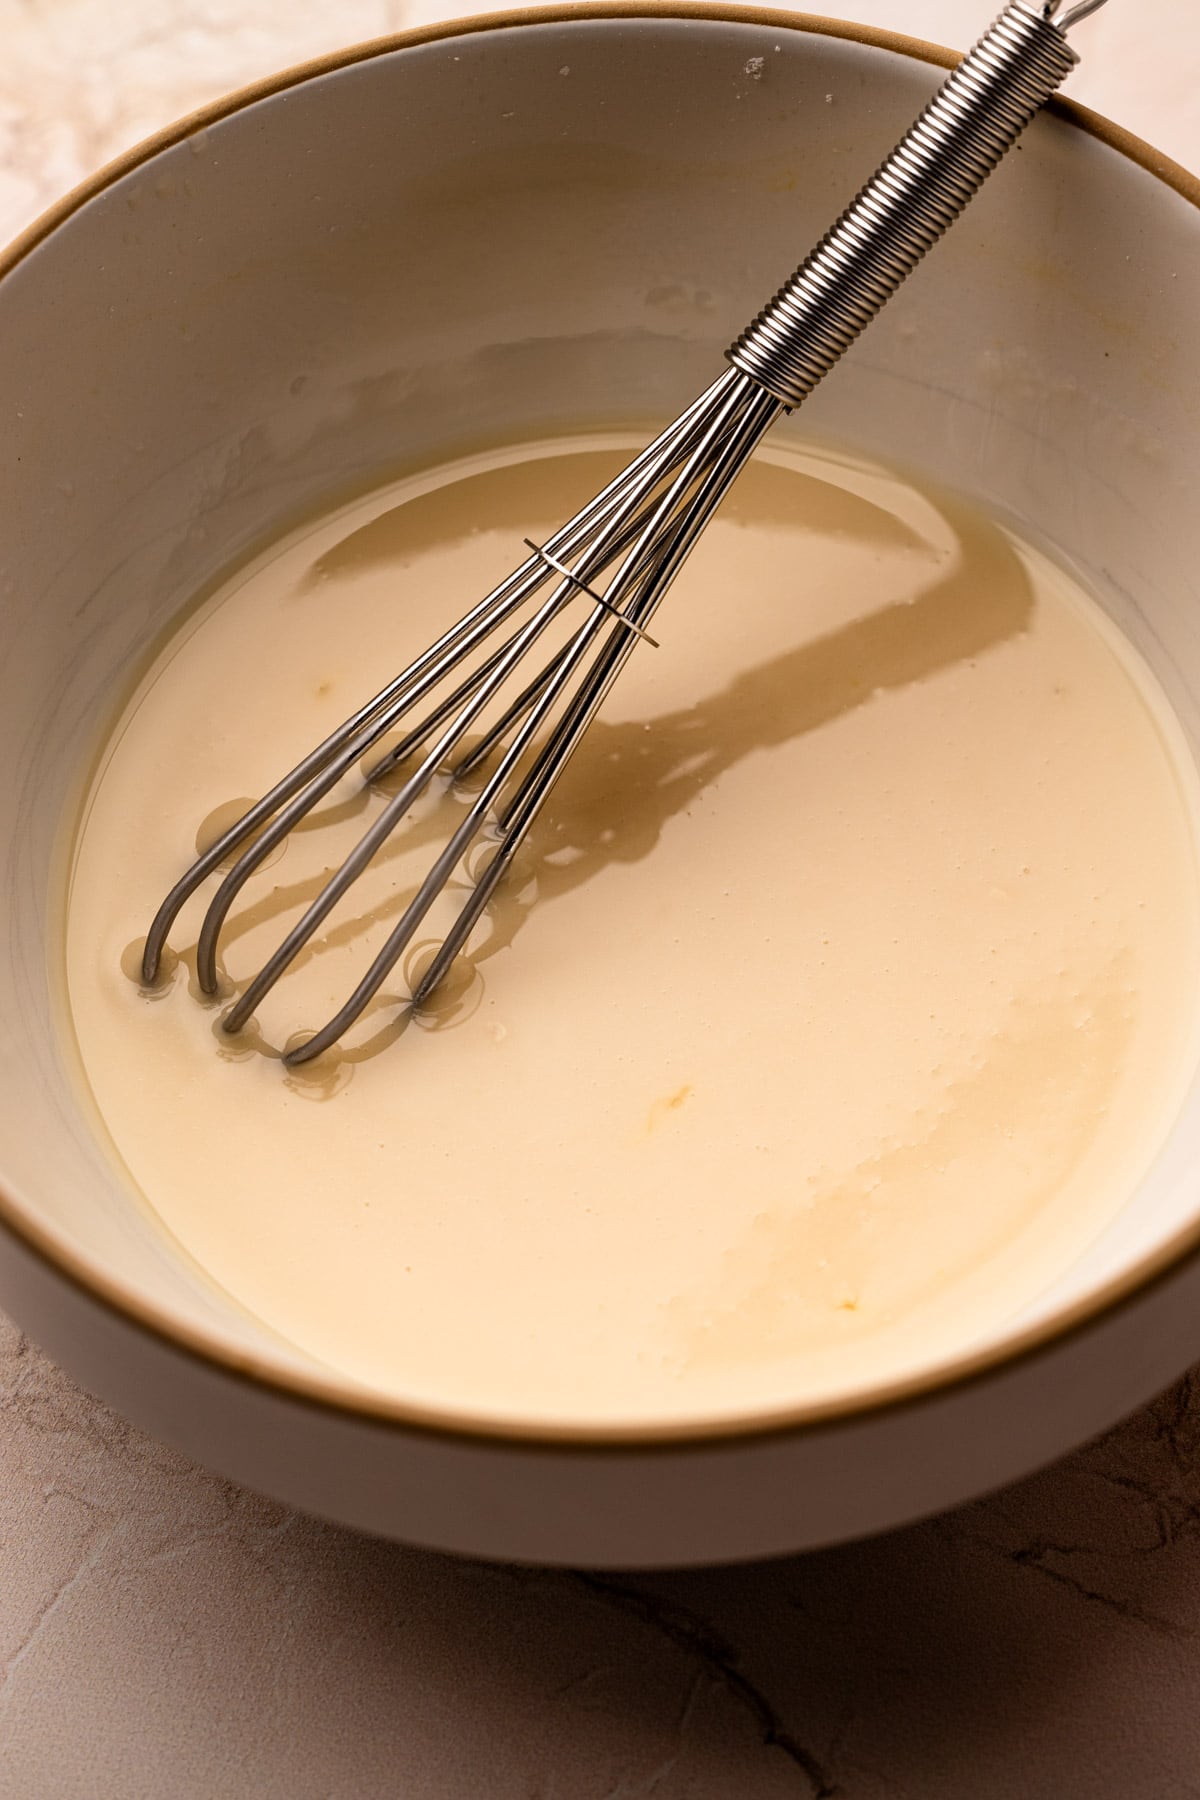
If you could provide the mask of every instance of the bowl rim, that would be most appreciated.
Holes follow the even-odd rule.
[[[282,1400],[347,1420],[471,1445],[598,1453],[667,1452],[805,1435],[856,1425],[882,1414],[897,1415],[987,1382],[1070,1342],[1131,1308],[1200,1260],[1200,1214],[1155,1250],[1054,1316],[986,1348],[844,1396],[816,1402],[780,1405],[720,1418],[584,1424],[472,1413],[369,1392],[345,1378],[269,1362],[263,1352],[240,1350],[209,1327],[179,1318],[117,1275],[97,1267],[67,1236],[0,1184],[0,1229],[4,1229],[54,1275],[126,1326],[215,1373],[266,1390]],[[726,0],[571,0],[455,18],[366,40],[293,65],[186,114],[107,163],[49,207],[0,252],[0,282],[83,206],[155,156],[214,124],[314,78],[420,45],[517,27],[611,20],[696,20],[850,41],[948,70],[961,59],[956,51],[892,31],[812,14],[733,4]],[[1049,104],[1055,115],[1106,145],[1200,210],[1200,179],[1104,115],[1058,97]]]

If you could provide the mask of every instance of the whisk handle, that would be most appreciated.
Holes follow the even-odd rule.
[[[949,229],[1038,112],[1080,60],[1054,17],[1062,0],[1011,0],[996,22],[956,69],[887,161],[804,263],[730,348],[728,358],[735,366],[789,408],[799,406],[876,316],[927,252]],[[1071,10],[1064,25],[1095,9],[1088,5]]]

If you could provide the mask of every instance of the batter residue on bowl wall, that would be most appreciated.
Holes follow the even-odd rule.
[[[399,971],[350,1043],[306,1071],[284,1074],[278,1051],[341,1004],[414,889],[461,798],[446,792],[378,860],[239,1041],[188,993],[200,907],[191,905],[174,934],[182,953],[165,988],[148,997],[126,975],[156,903],[234,803],[256,794],[520,559],[522,537],[552,530],[621,463],[611,442],[528,446],[393,486],[308,525],[242,569],[184,623],[138,686],[102,756],[76,843],[66,962],[73,1025],[95,1102],[131,1178],[190,1254],[244,1306],[313,1357],[378,1390],[476,1414],[593,1422],[700,1418],[823,1397],[923,1365],[993,1334],[1070,1263],[1131,1194],[1171,1119],[1191,1070],[1200,934],[1192,792],[1151,680],[1068,576],[976,511],[834,455],[778,450],[752,465],[658,616],[662,650],[638,649],[452,981],[431,1009],[413,1015]],[[349,781],[257,876],[226,934],[229,981],[247,980],[384,800]]]

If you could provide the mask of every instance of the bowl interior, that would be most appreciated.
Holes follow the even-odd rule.
[[[899,50],[791,23],[665,15],[549,18],[406,43],[278,87],[139,156],[11,263],[0,280],[0,385],[11,453],[0,465],[0,578],[8,651],[0,668],[0,746],[11,777],[0,792],[0,828],[13,907],[0,970],[0,1138],[6,1207],[92,1271],[205,1339],[283,1366],[296,1360],[179,1254],[112,1172],[60,1038],[51,989],[63,818],[77,805],[88,754],[137,662],[181,605],[268,532],[377,476],[501,440],[668,418],[719,370],[722,348],[787,274],[925,102],[941,73]],[[1193,297],[1200,287],[1200,213],[1190,199],[1059,113],[1039,119],[1019,153],[789,431],[900,462],[987,501],[1072,560],[1162,681],[1195,757],[1200,753],[1200,519],[1190,480],[1200,449]],[[1013,1327],[1061,1312],[1198,1222],[1190,1170],[1200,1143],[1200,1095],[1194,1087],[1150,1178],[1087,1255]]]

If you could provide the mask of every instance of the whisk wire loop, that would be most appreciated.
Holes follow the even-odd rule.
[[[198,977],[204,993],[217,992],[216,946],[220,928],[234,899],[256,867],[394,724],[515,613],[545,580],[544,565],[532,555],[371,699],[338,726],[198,857],[164,899],[151,925],[143,951],[141,977],[148,985],[157,980],[162,952],[173,923],[188,900],[240,845],[253,840],[231,869],[209,908],[198,949]],[[557,556],[570,556],[642,481],[653,481],[663,466],[692,438],[709,404],[737,378],[728,369],[655,440],[548,541]],[[369,773],[372,779],[386,771],[387,762]]]
[[[601,630],[610,625],[626,656],[636,641],[624,618],[610,618],[628,607],[637,624],[650,615],[682,559],[647,553],[665,532],[679,534],[678,504],[700,483],[692,505],[705,504],[705,519],[719,495],[706,502],[714,447],[724,444],[729,421],[748,405],[764,417],[778,408],[741,376],[726,385],[709,426],[686,456],[619,566],[604,597],[594,601],[590,614],[549,669],[541,692],[497,766],[348,1000],[326,1025],[288,1053],[292,1065],[309,1060],[338,1039],[364,1009],[394,967],[470,845],[484,827],[504,789]],[[568,573],[513,642],[511,650],[471,697],[407,783],[392,800],[226,1016],[227,1029],[239,1029],[455,751],[457,745],[576,588],[575,577],[588,584],[612,557],[614,546],[624,535],[625,517],[618,510],[583,553],[576,570]],[[543,752],[500,822],[501,848],[495,853],[507,863],[555,780],[569,750],[554,763]],[[428,971],[417,987],[425,997],[445,965],[436,957],[439,974]],[[652,584],[654,599],[629,594],[639,581]],[[456,925],[444,943],[464,938]]]

